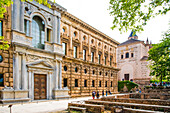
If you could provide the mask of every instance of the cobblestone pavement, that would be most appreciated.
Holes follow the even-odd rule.
[[[65,100],[58,100],[60,101],[54,100],[39,101],[35,101],[21,104],[13,104],[12,109],[12,113],[53,113],[59,111],[66,110],[68,107],[68,103],[72,101],[78,101],[92,99],[92,97],[82,97],[80,98],[73,98]],[[10,108],[9,110],[8,105],[4,105],[0,104],[0,113],[10,113]]]

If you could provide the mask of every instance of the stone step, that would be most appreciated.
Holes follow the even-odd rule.
[[[163,111],[161,110],[166,111],[170,111],[170,107],[168,106],[155,105],[143,104],[129,103],[114,102],[104,101],[98,101],[92,100],[88,100],[84,102],[87,104],[91,104],[104,105],[105,107],[105,109],[110,109],[114,106],[122,106],[128,108],[132,108],[137,109],[135,108],[140,109],[148,110],[157,111]]]
[[[107,98],[103,97],[105,98],[101,98],[102,101],[106,101],[117,102],[130,103],[145,104],[157,105],[170,106],[170,101],[169,100],[165,100],[153,99],[141,99],[127,98],[121,98],[121,99],[113,97]]]
[[[90,104],[85,104],[77,103],[73,102],[75,103],[68,103],[68,108],[70,106],[79,107],[86,108],[86,111],[89,112],[96,113],[100,113],[104,112],[104,105],[100,105]]]
[[[82,112],[82,113],[86,113],[86,108],[81,107],[69,106],[68,108],[69,112],[72,110],[78,110]]]
[[[165,113],[163,112],[155,111],[147,110],[137,109],[127,108],[123,108],[123,112],[128,113]]]

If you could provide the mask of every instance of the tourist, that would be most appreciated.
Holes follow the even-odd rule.
[[[107,95],[107,89],[106,91],[106,97]]]
[[[104,97],[104,89],[102,92],[102,96]]]
[[[140,87],[139,93],[141,93],[141,89]]]
[[[98,90],[96,95],[97,99],[99,99],[99,92]]]
[[[95,97],[95,92],[93,90],[92,94],[93,100]]]
[[[112,95],[111,91],[109,90],[110,95]]]

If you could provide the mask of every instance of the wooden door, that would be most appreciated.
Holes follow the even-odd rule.
[[[125,80],[129,80],[129,74],[124,74],[124,78]]]
[[[35,100],[46,99],[46,75],[40,74],[34,74],[34,98]]]

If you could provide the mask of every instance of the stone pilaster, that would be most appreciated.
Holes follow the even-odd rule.
[[[59,87],[57,88],[62,89],[62,63],[63,62],[59,61],[59,71],[58,75],[59,79],[58,85]]]
[[[22,64],[21,69],[22,70],[21,74],[22,78],[21,76],[22,79],[22,83],[21,81],[22,86],[22,90],[27,90],[27,81],[26,68],[26,62],[25,53],[22,54],[22,57],[21,64],[22,62],[21,66]]]
[[[57,43],[57,16],[54,16],[53,19],[53,42],[56,43]]]
[[[60,38],[60,27],[61,17],[58,16],[57,19],[57,24],[58,22],[57,27],[57,42],[59,45],[61,41]]]
[[[54,89],[57,90],[58,88],[58,77],[59,69],[58,71],[59,67],[58,69],[58,63],[56,59],[55,64],[54,77]]]
[[[13,70],[14,74],[14,88],[15,90],[19,90],[19,82],[20,84],[19,77],[19,57],[18,52],[15,52],[14,57],[14,72]]]
[[[19,21],[20,25],[20,31],[24,32],[24,2],[21,2],[20,15],[20,23]]]

